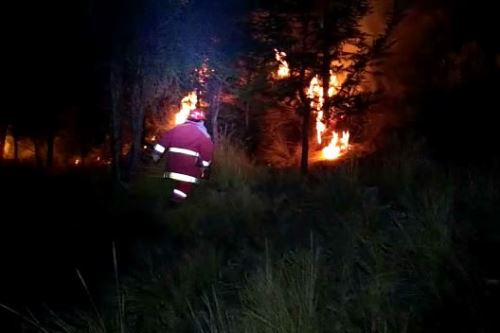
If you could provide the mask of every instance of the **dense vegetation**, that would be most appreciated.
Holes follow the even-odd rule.
[[[497,39],[488,37],[496,20],[492,1],[362,0],[339,1],[121,0],[96,1],[78,0],[51,4],[10,4],[6,10],[28,24],[7,37],[19,54],[10,66],[16,73],[8,85],[15,86],[12,106],[0,111],[0,331],[43,332],[428,332],[443,331],[488,332],[498,330],[500,268],[496,258],[500,247],[499,168],[495,118],[500,62]],[[217,146],[211,178],[199,186],[184,206],[163,210],[171,186],[160,178],[163,164],[152,164],[144,154],[161,131],[170,127],[183,97],[196,90],[200,105],[208,113],[207,127]],[[323,148],[316,141],[316,123],[321,103],[327,132],[349,129],[352,149],[336,161],[318,161],[311,158]],[[328,83],[335,76],[335,93],[322,100],[305,92],[314,78]],[[275,49],[286,53],[289,77],[279,78]],[[325,84],[322,95],[330,95]]]
[[[153,165],[143,171],[143,177],[113,202],[107,201],[106,178],[88,175],[95,184],[59,185],[60,189],[69,188],[73,195],[58,193],[62,200],[49,203],[51,207],[70,205],[51,218],[65,224],[57,232],[66,231],[64,238],[48,237],[56,241],[51,250],[41,247],[43,261],[68,267],[56,269],[64,278],[48,273],[37,273],[67,282],[61,291],[54,280],[46,284],[57,294],[74,293],[70,300],[81,305],[75,308],[39,309],[34,318],[24,312],[26,330],[30,329],[29,320],[44,332],[354,332],[416,332],[446,330],[487,332],[496,326],[493,314],[498,302],[498,267],[493,262],[500,235],[498,227],[498,179],[492,169],[478,170],[442,167],[425,156],[418,147],[344,161],[335,165],[315,165],[306,179],[295,170],[275,170],[255,165],[238,149],[227,143],[218,148],[213,177],[196,191],[194,197],[184,206],[164,212],[158,202],[165,199],[166,185],[158,180],[159,169]],[[81,195],[72,191],[80,187],[86,189],[102,207],[86,211],[84,202],[72,202]],[[73,179],[74,175],[57,175],[52,179],[62,183]],[[43,270],[43,266],[23,269],[29,274]],[[30,260],[32,253],[25,257],[27,265],[44,265]],[[27,234],[18,241],[30,242],[35,236]],[[34,277],[24,277],[27,291]],[[24,246],[17,244],[11,250],[18,251]],[[23,196],[27,187],[16,189]],[[100,222],[103,216],[113,222]],[[59,251],[68,251],[65,258]]]

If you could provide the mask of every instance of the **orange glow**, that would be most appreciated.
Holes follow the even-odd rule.
[[[9,141],[9,137],[7,137],[4,144],[3,151],[3,157],[6,158],[11,157],[9,156],[14,154],[10,152],[14,150],[13,149],[12,144],[10,139]]]
[[[196,105],[198,101],[196,91],[192,91],[186,96],[182,99],[181,103],[181,107],[179,111],[175,116],[175,125],[178,125],[183,123],[187,120],[190,111],[196,108]]]
[[[350,135],[348,131],[343,131],[341,136],[339,140],[339,136],[337,132],[333,131],[333,136],[328,146],[324,147],[322,151],[322,156],[324,159],[331,160],[337,159],[339,157],[348,149],[349,143],[349,137]]]
[[[309,86],[306,91],[307,96],[311,100],[310,105],[312,109],[316,112],[316,140],[320,146],[323,142],[323,138],[327,131],[327,126],[324,120],[324,112],[323,108],[324,104],[323,91],[323,86],[320,79],[317,75],[312,78]],[[339,135],[336,131],[332,130],[332,138],[328,145],[322,149],[321,155],[322,159],[332,160],[336,159],[342,155],[348,150],[350,134],[348,131],[343,131],[341,136],[339,139]],[[337,76],[330,70],[330,79],[328,93],[329,97],[332,97],[338,90],[339,84]]]
[[[204,86],[207,82],[211,75],[211,73],[215,72],[215,70],[210,68],[207,63],[209,59],[206,59],[203,63],[200,68],[195,68],[195,73],[197,73],[197,80],[200,85]]]
[[[316,131],[318,145],[322,143],[322,136],[325,130],[326,130],[326,126],[323,121],[323,93],[322,85],[320,83],[318,76],[316,75],[311,81],[308,89],[307,90],[307,95],[311,100],[310,105],[312,109],[316,111]]]
[[[277,79],[282,79],[286,78],[290,76],[290,71],[288,63],[285,59],[286,57],[286,53],[284,52],[279,51],[276,49],[274,49],[275,53],[275,58],[278,62],[279,63],[279,67],[277,72],[275,76],[276,76]]]
[[[81,160],[79,159],[75,159],[74,161],[74,165],[77,166],[81,164]]]
[[[318,144],[321,144],[322,142],[322,136],[326,129],[326,126],[322,120],[323,118],[323,111],[318,111],[317,114],[316,118],[316,122],[317,140]]]
[[[17,141],[18,154],[17,158],[20,160],[33,160],[35,157],[35,149],[33,141],[29,139],[24,138]],[[16,158],[15,153],[15,142],[14,138],[12,134],[8,133],[5,138],[3,150],[3,158],[7,160],[12,160]]]
[[[203,63],[199,68],[195,68],[194,71],[198,85],[199,91],[194,90],[190,92],[182,98],[180,108],[176,114],[175,113],[174,125],[178,125],[184,123],[188,118],[190,111],[195,109],[198,107],[203,108],[207,106],[206,102],[203,99],[203,93],[206,89],[206,86],[210,77],[214,74],[215,70],[209,67],[208,63],[209,59],[205,59]],[[152,136],[150,141],[155,141],[158,139],[156,136]]]

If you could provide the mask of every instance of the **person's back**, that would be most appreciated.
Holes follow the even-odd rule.
[[[193,110],[188,121],[175,127],[161,135],[158,144],[154,147],[157,153],[166,155],[166,161],[164,177],[177,181],[172,195],[171,200],[175,202],[183,201],[189,195],[193,184],[199,183],[200,179],[204,177],[204,173],[211,163],[213,152],[213,144],[209,135],[203,123],[204,115],[201,110]]]
[[[188,121],[179,125],[167,132],[160,139],[159,144],[166,148],[167,158],[165,172],[173,172],[188,175],[200,179],[203,170],[199,167],[207,167],[212,160],[213,148],[213,144],[208,133],[202,123]]]

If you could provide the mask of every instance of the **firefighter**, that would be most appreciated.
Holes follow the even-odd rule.
[[[183,202],[189,195],[194,185],[199,183],[201,179],[207,179],[212,161],[213,149],[213,144],[211,139],[204,124],[206,117],[204,111],[200,109],[195,109],[190,111],[189,115],[186,121],[161,135],[158,142],[154,147],[153,152],[153,161],[158,162],[164,154],[166,157],[166,165],[163,177],[173,180],[175,184],[173,191],[171,194],[169,205],[176,205]]]

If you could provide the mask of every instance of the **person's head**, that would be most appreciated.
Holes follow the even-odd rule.
[[[205,113],[202,109],[197,108],[192,110],[191,110],[187,119],[190,121],[199,122],[206,120],[206,116]]]

